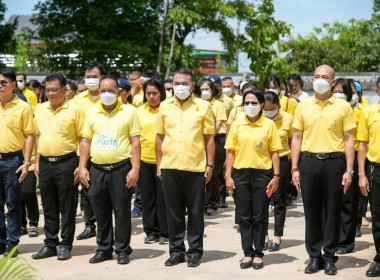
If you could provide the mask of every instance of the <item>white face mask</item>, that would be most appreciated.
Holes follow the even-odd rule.
[[[177,86],[173,86],[175,96],[179,99],[183,100],[189,97],[190,95],[190,86],[180,85],[175,85]]]
[[[212,95],[213,94],[209,91],[205,91],[207,90],[203,91],[202,90],[201,98],[204,100],[208,100]]]
[[[271,91],[275,93],[276,94],[280,93],[279,92],[279,90],[277,89],[266,89],[266,91]]]
[[[286,94],[286,90],[282,90],[281,89],[280,94],[285,95]]]
[[[275,109],[277,110],[273,110],[269,111],[263,110],[263,112],[267,118],[272,119],[278,115],[279,109]]]
[[[337,98],[343,99],[343,100],[347,101],[347,96],[343,93],[334,93],[334,96]]]
[[[353,106],[357,105],[358,101],[358,95],[357,94],[353,94],[352,97],[351,102],[350,100],[350,105]]]
[[[259,113],[261,109],[260,105],[253,105],[249,104],[251,105],[244,106],[244,110],[247,116],[250,117],[254,117]]]
[[[95,78],[87,78],[86,80],[85,78],[85,83],[86,87],[90,90],[97,90],[99,87],[99,79]]]
[[[325,80],[321,79],[316,79],[313,83],[313,88],[317,93],[321,94],[325,94],[331,88],[330,83]]]
[[[20,82],[22,81],[17,81],[17,85],[19,89],[25,88],[24,87],[25,82],[24,81]]]
[[[222,88],[222,89],[223,94],[227,94],[225,95],[229,96],[233,94],[231,93],[235,92],[230,88],[226,87],[228,88]]]
[[[104,92],[106,93],[101,93],[100,96],[101,102],[105,105],[113,105],[117,100],[117,95],[113,93],[109,92]]]

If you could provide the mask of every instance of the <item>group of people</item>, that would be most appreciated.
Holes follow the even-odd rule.
[[[83,79],[71,84],[61,73],[48,74],[40,94],[41,85],[29,82],[30,90],[26,87],[26,75],[7,68],[0,69],[0,134],[4,140],[0,145],[0,189],[2,206],[7,205],[7,227],[5,223],[4,207],[0,207],[0,253],[8,255],[19,242],[21,234],[28,232],[30,237],[38,236],[39,216],[35,185],[38,180],[44,216],[44,247],[31,258],[38,259],[56,256],[58,260],[70,260],[75,231],[75,218],[78,201],[78,186],[81,186],[81,206],[85,223],[85,230],[77,236],[78,240],[96,236],[98,249],[89,262],[97,263],[112,259],[114,248],[120,265],[130,263],[131,218],[142,212],[145,243],[169,244],[169,257],[164,265],[173,266],[186,261],[189,268],[199,266],[203,252],[204,215],[217,215],[218,209],[227,207],[226,194],[232,192],[236,207],[235,218],[241,237],[244,256],[240,268],[262,269],[265,250],[279,251],[284,230],[287,200],[294,190],[302,192],[306,228],[305,242],[310,261],[304,273],[314,273],[322,269],[329,275],[336,274],[337,254],[346,254],[353,251],[366,204],[366,197],[370,196],[373,235],[376,249],[375,265],[367,271],[367,276],[380,276],[380,205],[375,201],[380,194],[380,154],[377,144],[380,140],[380,102],[369,105],[363,96],[360,83],[347,79],[336,79],[334,70],[328,64],[315,68],[313,79],[313,97],[302,91],[302,80],[299,74],[290,74],[289,81],[273,75],[267,77],[261,91],[257,84],[248,82],[238,83],[230,77],[221,78],[214,74],[196,83],[191,71],[180,69],[175,72],[172,80],[161,81],[157,71],[131,72],[128,79],[115,73],[106,76],[103,66],[96,61],[86,65]],[[269,247],[268,224],[270,203],[274,206],[274,237]],[[131,210],[132,190],[141,201],[138,210]],[[188,250],[183,241],[187,232]],[[380,77],[376,90],[380,97]],[[26,216],[30,222],[27,230]],[[13,258],[19,251],[13,250]]]

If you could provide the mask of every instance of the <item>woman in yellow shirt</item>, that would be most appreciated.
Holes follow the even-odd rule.
[[[359,206],[359,201],[360,193],[358,185],[358,170],[357,155],[358,149],[357,130],[355,127],[354,132],[355,155],[354,168],[354,172],[351,185],[344,196],[343,196],[341,212],[341,223],[340,238],[337,252],[336,253],[340,255],[352,252],[355,246],[355,237],[358,223],[360,232],[361,220],[361,211],[358,210]],[[343,78],[338,78],[335,85],[332,88],[332,92],[335,97],[345,100],[350,103],[353,110],[355,123],[358,125],[361,113],[361,110],[357,109],[358,99],[356,89],[354,82]],[[367,201],[363,195],[361,199],[361,204],[365,205],[365,209],[367,209]]]
[[[278,95],[271,91],[269,91],[264,93],[265,101],[265,106],[263,112],[267,118],[273,120],[279,133],[281,141],[282,147],[279,151],[280,163],[280,178],[278,190],[273,194],[274,212],[274,237],[269,250],[271,252],[278,251],[281,243],[281,238],[283,235],[286,213],[286,197],[288,185],[290,184],[290,161],[289,163],[291,141],[293,134],[293,130],[292,126],[293,120],[293,115],[283,111],[280,106],[280,101]]]
[[[151,244],[157,241],[161,244],[167,244],[169,241],[165,201],[161,181],[157,176],[157,172],[155,148],[155,143],[156,135],[153,129],[159,107],[162,101],[166,99],[166,93],[163,85],[160,80],[152,79],[144,84],[143,88],[144,96],[144,104],[136,109],[140,124],[141,132],[140,138],[141,146],[141,157],[140,172],[138,184],[141,192],[142,206],[144,210],[143,221],[144,232],[146,233],[145,244]]]
[[[255,270],[263,267],[263,251],[268,221],[268,216],[269,196],[277,190],[279,184],[280,168],[279,151],[282,147],[278,131],[273,121],[265,117],[262,112],[265,102],[264,95],[259,91],[253,91],[249,90],[243,94],[243,103],[246,116],[235,121],[232,125],[225,146],[227,150],[226,169],[226,184],[230,191],[235,194],[236,212],[240,230],[242,242],[242,246],[245,256],[239,266],[243,269],[248,268],[252,266]]]
[[[212,216],[216,215],[218,209],[220,204],[220,198],[219,187],[221,183],[219,176],[220,169],[223,168],[223,164],[225,160],[225,152],[224,147],[225,143],[226,123],[227,119],[226,114],[226,110],[222,102],[215,99],[214,96],[217,95],[217,91],[215,90],[214,85],[212,81],[208,79],[202,79],[199,84],[201,93],[201,98],[211,103],[211,105],[215,121],[215,135],[214,139],[215,143],[215,149],[214,168],[212,177],[210,181],[206,186],[206,201],[205,210],[207,215]]]

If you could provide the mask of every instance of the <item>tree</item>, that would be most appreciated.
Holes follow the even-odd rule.
[[[4,15],[7,9],[6,4],[1,0],[0,0],[0,39],[1,37],[0,44],[0,54],[8,54],[14,50],[16,43],[14,37],[13,38],[14,31],[17,26],[17,21],[12,24],[1,24],[4,21],[5,17]],[[0,60],[0,66],[3,67],[5,66],[3,65]]]
[[[140,1],[124,0],[105,1],[101,0],[48,0],[39,2],[34,8],[38,13],[32,21],[40,26],[38,38],[44,42],[40,47],[41,53],[39,61],[48,71],[58,71],[66,73],[70,77],[83,76],[83,67],[92,60],[97,60],[103,64],[107,72],[111,70],[125,71],[136,69],[154,68],[157,58],[158,43],[160,39],[160,29],[159,18],[162,11],[161,1],[153,0]]]

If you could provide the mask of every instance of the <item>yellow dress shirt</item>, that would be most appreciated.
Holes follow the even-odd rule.
[[[345,100],[339,99],[332,95],[329,99],[324,102],[318,99],[314,96],[299,103],[297,107],[293,123],[293,128],[303,131],[303,137],[301,151],[304,151],[312,153],[322,153],[343,152],[345,151],[344,138],[344,132],[354,129],[356,127],[353,115],[353,111],[349,103]]]
[[[282,149],[281,141],[275,123],[267,118],[263,115],[254,123],[250,122],[247,117],[241,118],[233,122],[225,144],[225,149],[235,151],[235,158],[233,166],[236,169],[252,168],[257,169],[267,170],[272,168],[272,159],[271,152],[278,151]]]
[[[136,136],[140,135],[140,129],[139,120],[135,109],[118,102],[114,110],[110,114],[105,111],[102,104],[93,107],[88,111],[83,132],[83,137],[90,139],[92,138],[90,155],[94,164],[112,164],[132,157],[131,144],[130,137]]]
[[[98,96],[94,99],[92,95],[90,94],[89,90],[86,90],[81,93],[75,96],[74,96],[73,100],[80,108],[84,113],[86,115],[89,109],[98,104],[102,102],[100,102],[100,97]]]
[[[31,106],[14,95],[13,100],[6,104],[5,109],[0,103],[0,153],[7,153],[19,151],[23,149],[25,145],[25,134],[29,134],[34,133],[35,129],[35,124],[33,119],[33,115]]]
[[[154,128],[156,133],[165,135],[162,147],[162,152],[161,169],[173,169],[196,172],[204,172],[206,168],[206,148],[204,136],[206,134],[215,135],[215,124],[211,104],[192,95],[185,103],[181,106],[177,98],[171,98],[161,103]]]
[[[226,132],[226,121],[227,119],[224,104],[214,98],[213,98],[210,103],[211,105],[215,121],[222,121],[222,125],[218,132],[218,134],[225,134]]]
[[[242,105],[243,97],[235,93],[235,94],[232,98],[233,104],[234,102],[234,107],[237,107]]]

